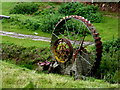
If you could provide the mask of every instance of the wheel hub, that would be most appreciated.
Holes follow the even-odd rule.
[[[53,48],[53,52],[55,56],[55,59],[59,62],[64,63],[69,60],[72,56],[73,52],[73,48],[70,42],[71,41],[66,40],[68,39],[60,38],[62,39],[59,39],[54,43]]]

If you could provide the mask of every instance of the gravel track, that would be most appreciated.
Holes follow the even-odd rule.
[[[32,40],[38,41],[42,41],[51,42],[51,38],[44,37],[32,35],[21,34],[13,32],[0,31],[0,35],[3,36],[7,36],[15,38],[23,39],[27,39],[28,38]],[[84,45],[89,45],[90,43],[90,45],[95,43],[91,42],[84,42]],[[78,43],[80,42],[75,42]],[[72,41],[71,42],[72,44]]]
[[[16,38],[23,39],[27,38],[37,41],[43,41],[50,42],[50,38],[38,36],[32,35],[19,34],[14,32],[12,32],[0,31],[0,35],[5,36],[13,37]]]

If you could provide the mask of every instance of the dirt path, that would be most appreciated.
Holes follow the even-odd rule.
[[[7,36],[21,39],[27,39],[27,38],[37,41],[42,41],[51,42],[51,38],[44,37],[32,35],[19,34],[19,33],[12,32],[0,31],[0,35],[5,36]],[[85,42],[82,44],[87,45],[95,44],[92,42]],[[79,44],[81,42],[77,42],[76,40],[76,44]],[[73,42],[72,40],[71,43]]]
[[[11,37],[18,38],[22,39],[29,38],[33,40],[37,40],[36,41],[38,40],[39,41],[45,41],[50,42],[50,38],[38,36],[30,35],[20,34],[13,32],[0,31],[0,35],[5,36],[7,36]]]

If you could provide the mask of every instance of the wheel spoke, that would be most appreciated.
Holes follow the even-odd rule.
[[[80,30],[82,26],[81,24],[83,23],[80,23],[80,26],[76,35],[75,34],[75,39],[73,40],[75,40],[73,44],[73,46],[74,46],[77,40],[76,40],[80,33]],[[80,41],[82,40],[80,37]],[[78,43],[80,44],[80,42]]]
[[[51,33],[56,36],[54,37],[60,38],[54,33]]]
[[[81,52],[87,56],[88,56],[88,55],[88,54],[81,50]],[[96,61],[95,60],[94,61],[92,57],[92,60],[91,58],[89,59],[93,61],[92,62]],[[92,56],[95,56],[93,53]],[[89,55],[90,56],[90,53]]]
[[[75,28],[73,24],[74,23],[72,19],[72,24],[73,30],[72,30],[75,34]]]
[[[78,55],[91,66],[92,66],[91,63],[89,63],[82,55]]]
[[[67,31],[67,33],[70,40],[70,37],[68,27],[66,20],[65,18],[65,20],[66,26],[65,24]]]
[[[59,32],[60,35],[62,35],[62,37],[68,39],[65,35]]]
[[[90,42],[87,44],[83,43],[84,47],[86,47],[90,45],[95,45],[95,43],[94,42]]]

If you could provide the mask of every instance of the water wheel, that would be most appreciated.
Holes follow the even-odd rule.
[[[67,16],[60,20],[56,25],[52,33],[51,44],[51,49],[53,57],[54,63],[53,62],[51,66],[51,67],[54,68],[49,70],[54,72],[56,71],[59,73],[64,74],[73,75],[77,78],[79,78],[81,75],[86,76],[88,75],[95,76],[97,72],[98,67],[99,67],[102,55],[102,42],[100,41],[101,39],[94,26],[88,20],[83,17],[75,15],[70,15],[72,16]],[[56,68],[58,69],[55,69]]]

